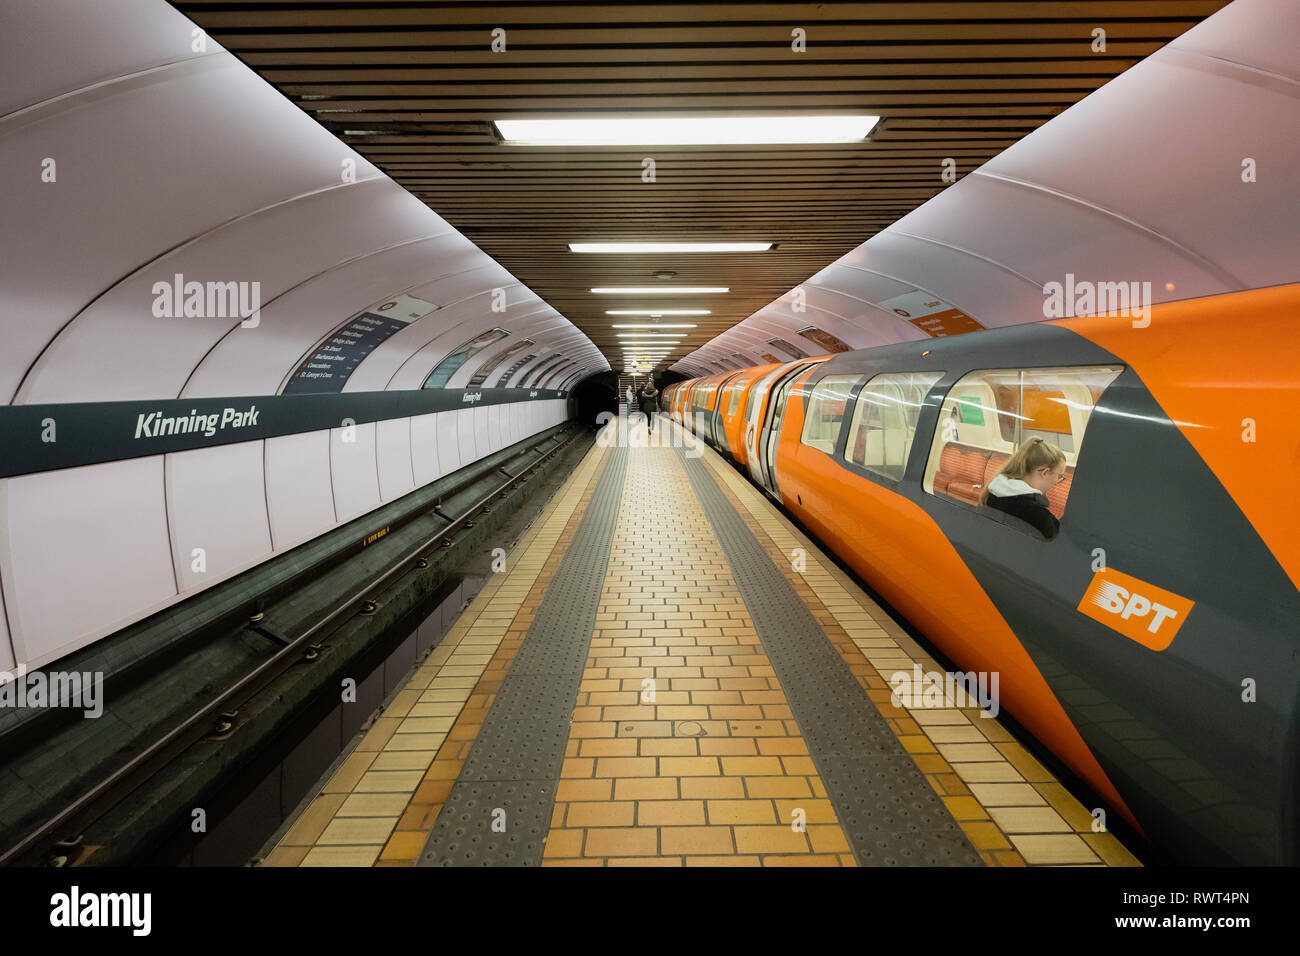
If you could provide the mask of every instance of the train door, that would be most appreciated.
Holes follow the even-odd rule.
[[[711,399],[712,380],[708,378],[701,378],[694,390],[691,415],[692,419],[692,425],[691,430],[704,441],[708,442],[708,411]]]
[[[703,401],[698,414],[698,423],[697,432],[706,444],[712,444],[712,407],[717,388],[716,382],[712,379],[703,391]]]
[[[763,413],[772,389],[772,384],[775,379],[791,366],[787,364],[774,369],[760,379],[752,388],[746,411],[743,440],[746,452],[746,464],[750,472],[751,479],[756,483],[761,483],[761,473],[759,457],[759,447],[763,422]]]
[[[694,414],[694,433],[707,443],[707,413],[711,390],[707,381],[703,381],[697,390]]]
[[[781,425],[783,419],[786,400],[791,389],[801,374],[809,368],[811,363],[804,363],[794,367],[774,384],[770,401],[770,412],[760,440],[759,471],[759,482],[779,500],[781,500],[776,478],[775,460]]]
[[[713,408],[708,417],[710,424],[710,443],[718,450],[725,451],[726,443],[724,420],[725,406],[729,399],[731,385],[738,378],[738,373],[724,377],[716,389],[712,403]]]

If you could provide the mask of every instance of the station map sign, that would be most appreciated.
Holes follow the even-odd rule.
[[[325,393],[341,392],[350,376],[364,359],[379,345],[394,334],[437,308],[434,304],[409,296],[399,295],[351,318],[315,348],[300,364],[282,390],[282,394]]]

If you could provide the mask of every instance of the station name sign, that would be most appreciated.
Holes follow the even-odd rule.
[[[259,411],[255,405],[250,405],[246,411],[239,411],[232,407],[226,407],[220,413],[200,414],[192,408],[188,416],[168,416],[156,411],[148,414],[142,413],[138,415],[134,438],[152,438],[167,435],[201,432],[207,437],[214,437],[219,429],[229,428],[239,428],[256,425]]]
[[[0,406],[0,478],[51,470],[309,432],[343,428],[439,412],[541,400],[566,399],[568,392],[560,390],[508,388],[447,389],[442,388],[381,392],[326,393],[171,400]]]

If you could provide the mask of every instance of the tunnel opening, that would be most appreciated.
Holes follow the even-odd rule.
[[[616,414],[618,404],[617,393],[618,383],[617,376],[611,371],[589,377],[578,384],[573,391],[574,411],[575,420],[584,427],[595,428],[599,423],[601,413]]]

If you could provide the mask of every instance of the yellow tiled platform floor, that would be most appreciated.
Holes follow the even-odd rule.
[[[543,865],[853,865],[853,856],[707,520],[673,448],[634,446],[587,664],[577,699]],[[597,445],[507,560],[507,570],[485,587],[269,854],[263,865],[413,865],[577,525],[609,452]],[[1092,833],[1092,817],[999,723],[968,707],[903,709],[890,705],[889,675],[901,669],[942,669],[754,488],[709,449],[702,452],[706,466],[822,628],[987,865],[1137,865],[1111,833]],[[678,427],[662,422],[656,434],[667,440],[680,439]],[[807,569],[797,574],[789,556],[803,548]]]
[[[544,862],[594,865],[853,864],[848,845],[708,521],[674,452],[670,448],[633,449],[588,663],[580,689]],[[794,812],[802,813],[805,828],[792,828]]]

